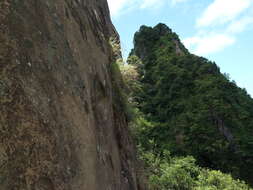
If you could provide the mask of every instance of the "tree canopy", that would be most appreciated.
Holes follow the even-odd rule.
[[[152,151],[156,155],[161,155],[164,150],[169,150],[173,156],[191,156],[195,157],[198,165],[230,173],[235,177],[253,183],[252,175],[253,169],[253,99],[247,94],[246,90],[239,88],[233,80],[231,82],[227,74],[222,74],[216,63],[209,61],[203,57],[199,57],[190,53],[180,41],[177,35],[164,24],[159,24],[153,27],[142,26],[138,32],[134,35],[134,48],[130,54],[128,61],[130,65],[134,65],[139,73],[138,82],[138,89],[133,90],[133,96],[139,110],[143,115],[143,120],[138,120],[139,130],[139,141],[142,147],[146,151]]]

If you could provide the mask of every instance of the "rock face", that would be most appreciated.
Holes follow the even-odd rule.
[[[113,96],[114,92],[111,80],[110,64],[114,61],[108,41],[111,35],[117,35],[110,20],[109,12],[106,0],[0,0],[0,122],[0,190],[132,190],[139,189],[137,183],[133,148],[128,133],[126,118],[123,112],[114,108]]]

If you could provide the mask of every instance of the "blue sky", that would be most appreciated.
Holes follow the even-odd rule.
[[[141,25],[153,26],[161,22],[167,24],[171,29],[177,33],[187,48],[193,53],[207,58],[217,63],[223,73],[229,73],[232,80],[235,80],[239,87],[246,88],[249,94],[253,97],[253,0],[108,0],[109,5],[113,22],[121,37],[122,49],[125,58],[133,46],[132,42],[134,33],[138,30]]]

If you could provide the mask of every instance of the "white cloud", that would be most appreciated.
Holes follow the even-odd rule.
[[[196,19],[197,31],[193,37],[187,38],[183,41],[186,47],[190,49],[194,53],[198,55],[205,55],[214,53],[220,51],[229,46],[234,44],[236,41],[237,34],[242,32],[249,27],[251,23],[253,26],[253,12],[251,13],[249,8],[253,6],[253,0],[214,0],[203,12],[200,18]]]
[[[207,7],[207,8],[202,15],[197,21],[197,26],[200,27],[213,25],[222,24],[232,20],[242,13],[245,10],[251,6],[252,0],[214,0],[214,2]]]
[[[108,0],[108,2],[110,10],[112,17],[116,17],[123,13],[124,12],[128,12],[125,10],[139,9],[143,9],[158,8],[165,4],[163,3],[169,2],[173,5],[183,2],[184,2],[189,0]]]
[[[108,3],[110,10],[111,15],[114,16],[118,15],[123,8],[128,4],[130,0],[108,0]]]
[[[175,4],[185,2],[189,0],[172,0],[172,4],[175,5]]]
[[[151,8],[152,7],[156,7],[156,8],[162,5],[163,1],[164,0],[142,0],[142,2],[140,6],[141,9]]]
[[[235,38],[232,36],[231,36],[224,34],[208,34],[210,35],[201,36],[197,36],[185,39],[183,42],[187,48],[192,49],[193,47],[194,51],[192,52],[198,55],[206,55],[212,53],[217,52],[223,49],[228,46],[233,44],[235,42]]]
[[[243,32],[246,28],[247,27],[252,24],[253,24],[253,17],[247,16],[245,17],[244,17],[231,23],[228,27],[227,30],[227,32],[236,34],[237,33]]]

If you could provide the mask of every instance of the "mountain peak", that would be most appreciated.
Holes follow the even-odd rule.
[[[159,35],[162,36],[166,35],[171,34],[173,33],[171,29],[165,24],[161,23],[160,23],[156,25],[153,29],[158,32]]]
[[[163,48],[166,53],[171,53],[179,55],[183,55],[188,54],[188,51],[184,46],[180,40],[177,34],[170,29],[166,24],[160,23],[153,27],[146,26],[144,25],[140,27],[139,31],[135,33],[134,40],[134,45],[135,47],[131,54],[135,54],[142,59],[143,59],[156,49],[159,48],[157,47]]]

